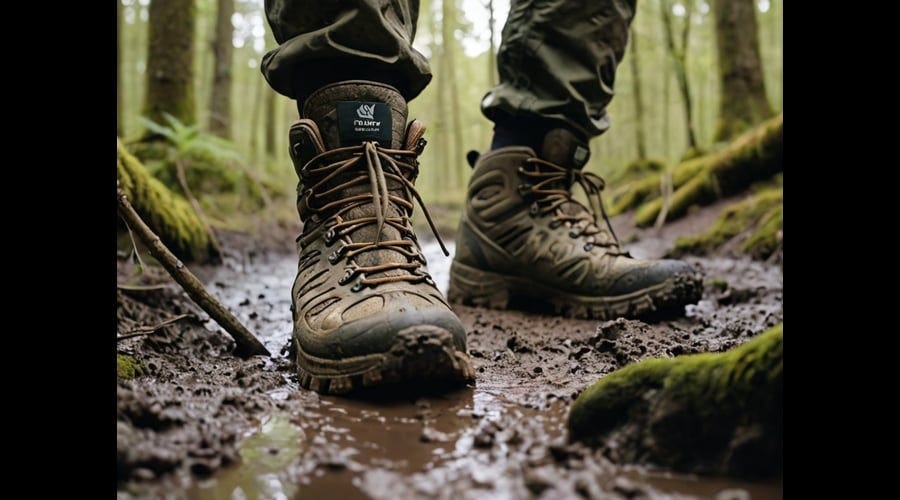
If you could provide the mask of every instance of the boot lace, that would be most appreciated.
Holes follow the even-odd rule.
[[[612,227],[602,201],[601,192],[605,186],[605,181],[598,175],[577,169],[563,167],[536,157],[532,157],[525,160],[518,170],[519,174],[529,182],[519,185],[519,192],[525,197],[533,200],[530,212],[535,217],[553,214],[550,226],[553,230],[564,224],[568,224],[571,229],[568,235],[573,238],[587,237],[588,241],[583,248],[588,252],[595,246],[604,247],[608,253],[616,255],[628,255],[620,249],[619,241]],[[570,187],[576,183],[581,186],[591,207],[587,207],[574,198]],[[573,204],[580,208],[572,211],[569,204]],[[605,224],[600,224],[600,216]]]
[[[322,153],[311,159],[300,173],[308,187],[303,193],[301,202],[314,218],[328,218],[320,228],[301,238],[301,245],[317,238],[323,230],[326,245],[330,246],[339,241],[339,245],[327,258],[332,265],[343,259],[347,262],[345,273],[339,281],[342,286],[357,278],[352,290],[358,291],[367,286],[374,287],[380,284],[402,281],[435,283],[424,268],[426,261],[419,251],[410,219],[414,208],[413,199],[419,204],[431,230],[445,255],[449,254],[420,195],[414,185],[418,172],[417,156],[421,153],[425,141],[421,138],[415,150],[384,148],[376,142],[364,142],[357,146],[337,148]],[[389,262],[365,266],[358,264],[356,257],[376,250],[392,250],[406,257],[407,262]],[[376,225],[374,241],[355,241],[352,236],[363,227]],[[372,204],[375,216],[350,216],[351,210]],[[385,225],[398,229],[402,239],[382,239]],[[402,195],[398,196],[389,189],[390,182],[401,187]],[[385,275],[385,272],[404,269],[405,273]],[[392,215],[392,205],[400,215]],[[368,185],[368,190],[357,188]]]

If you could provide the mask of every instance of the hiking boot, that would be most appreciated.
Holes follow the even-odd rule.
[[[497,149],[480,156],[473,152],[468,156],[474,169],[469,183],[466,206],[461,219],[448,296],[451,302],[495,308],[521,308],[533,311],[547,311],[569,317],[605,319],[640,316],[650,312],[676,308],[698,301],[702,291],[702,277],[685,262],[674,260],[645,260],[633,258],[621,248],[604,212],[600,195],[605,183],[599,176],[581,171],[589,156],[588,146],[565,129],[553,129],[544,138],[540,158],[530,147],[510,146]],[[587,196],[590,208],[572,198],[573,184],[581,185]]]
[[[297,206],[304,228],[298,239],[299,261],[297,277],[292,289],[293,337],[301,386],[323,393],[341,394],[365,387],[399,383],[409,385],[445,383],[457,384],[474,378],[466,352],[465,329],[431,279],[410,221],[415,199],[441,242],[414,185],[419,170],[417,158],[425,145],[423,124],[416,120],[406,123],[407,104],[394,87],[367,81],[346,81],[323,87],[310,96],[303,104],[302,119],[290,128],[291,157],[300,180]]]

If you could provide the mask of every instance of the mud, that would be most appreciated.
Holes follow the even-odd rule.
[[[781,498],[781,482],[741,483],[726,479],[678,475],[642,467],[614,464],[601,454],[565,441],[565,419],[569,404],[588,384],[618,368],[646,358],[726,350],[783,321],[782,272],[777,265],[722,258],[688,258],[689,263],[705,272],[707,285],[701,303],[687,307],[685,316],[649,320],[579,321],[519,312],[499,312],[459,306],[456,310],[469,331],[469,350],[476,369],[476,384],[450,393],[372,400],[320,396],[298,387],[285,347],[290,335],[289,291],[296,265],[294,255],[261,251],[246,239],[236,239],[223,267],[195,270],[211,288],[276,355],[273,359],[255,358],[244,362],[227,354],[231,341],[199,312],[174,285],[161,290],[118,292],[119,334],[140,325],[154,325],[183,312],[197,315],[151,333],[118,342],[119,352],[135,356],[144,374],[130,381],[117,382],[117,486],[121,497],[249,498],[354,497],[391,498],[654,497]],[[665,237],[631,237],[634,254],[655,255],[665,251]],[[431,272],[446,291],[448,259],[441,257],[435,244],[427,244]],[[130,265],[121,261],[119,283],[128,278]]]

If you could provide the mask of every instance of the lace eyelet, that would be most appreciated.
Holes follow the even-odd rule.
[[[580,235],[581,234],[575,231],[570,231],[568,235],[569,235],[569,237],[574,239],[579,237]]]
[[[324,239],[326,246],[330,247],[334,242],[337,236],[336,231],[332,228],[325,233],[324,238]]]
[[[518,192],[521,197],[526,197],[530,194],[531,186],[527,184],[520,184],[516,187]]]
[[[540,208],[537,202],[536,202],[531,205],[529,212],[532,217],[534,217],[538,215],[540,210]]]
[[[328,260],[332,265],[337,263],[343,255],[346,247],[342,245],[334,251],[328,256]]]
[[[417,274],[419,274],[424,277],[423,281],[428,284],[434,286],[435,286],[435,283],[432,277],[428,272],[419,270],[418,269]]]
[[[338,284],[343,286],[347,284],[352,280],[356,273],[353,269],[347,269],[344,275],[339,279]]]
[[[353,286],[351,289],[352,292],[357,292],[361,291],[364,287],[363,282],[362,284],[361,280],[357,280],[357,281]]]
[[[550,230],[551,229],[555,229],[559,228],[562,224],[562,221],[558,220],[554,220],[549,223]]]
[[[589,242],[584,245],[583,249],[587,252],[591,251],[594,246],[594,243],[590,242]]]

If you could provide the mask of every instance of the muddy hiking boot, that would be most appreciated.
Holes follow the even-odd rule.
[[[297,208],[304,226],[298,241],[299,260],[297,277],[292,289],[294,329],[293,339],[301,385],[317,392],[339,394],[367,387],[394,384],[413,385],[458,384],[474,378],[466,352],[465,330],[428,273],[410,218],[417,201],[440,243],[440,239],[414,186],[420,168],[417,159],[425,145],[423,124],[416,119],[407,124],[407,103],[393,87],[366,81],[346,81],[320,88],[303,103],[302,119],[290,128],[291,156],[299,179]]]
[[[607,319],[618,317],[637,317],[651,312],[674,309],[699,300],[702,290],[702,277],[683,261],[635,259],[622,250],[603,209],[600,193],[604,186],[602,178],[581,170],[589,155],[588,146],[565,129],[554,129],[545,135],[540,158],[530,147],[512,146],[500,148],[479,156],[473,151],[468,157],[474,169],[468,188],[467,201],[460,225],[448,296],[452,302],[496,308],[518,308],[551,312],[569,317]],[[577,183],[587,195],[589,207],[574,199],[572,189]]]

